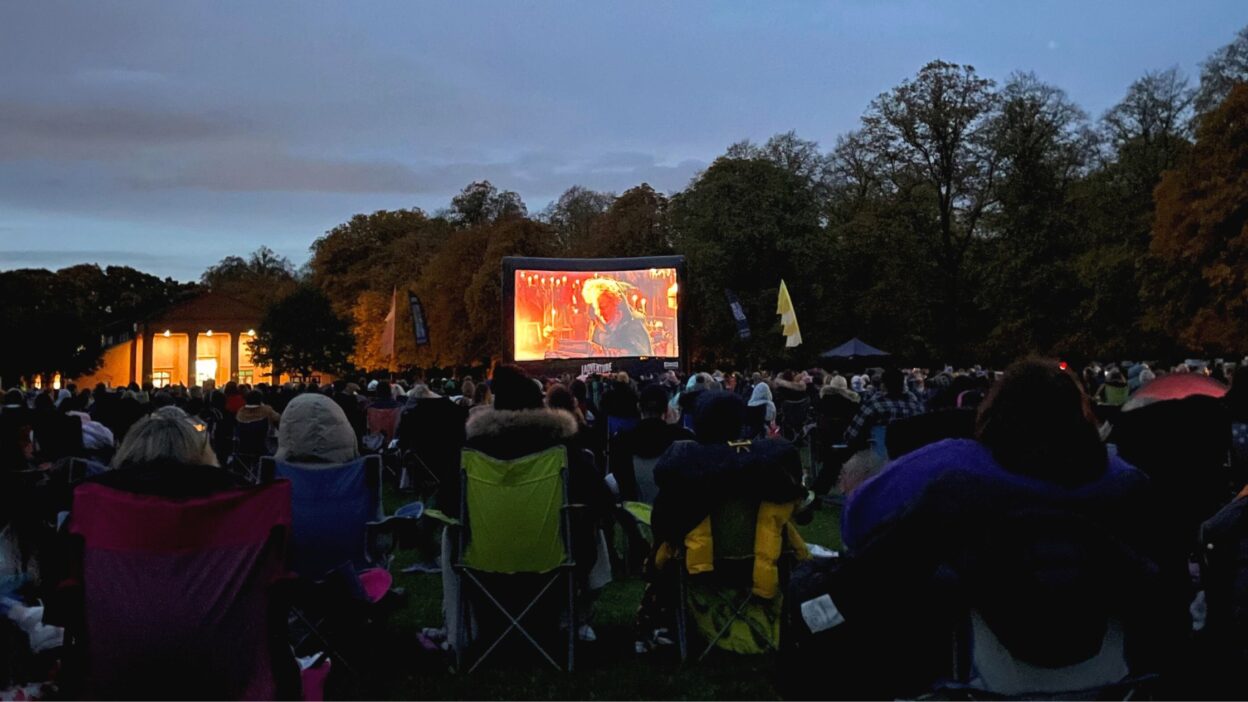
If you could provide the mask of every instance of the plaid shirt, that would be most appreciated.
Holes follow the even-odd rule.
[[[901,397],[893,397],[881,391],[862,405],[846,430],[844,440],[847,445],[856,446],[866,443],[871,428],[878,425],[886,425],[896,420],[921,414],[925,411],[923,403],[912,393],[908,391]]]

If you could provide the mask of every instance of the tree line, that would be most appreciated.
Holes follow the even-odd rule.
[[[399,368],[481,364],[502,354],[500,259],[507,255],[595,257],[682,254],[688,259],[683,313],[689,316],[687,346],[695,362],[722,366],[807,365],[822,351],[854,334],[913,362],[1000,363],[1031,351],[1073,359],[1238,354],[1248,350],[1245,224],[1248,212],[1248,32],[1247,28],[1205,60],[1195,85],[1176,68],[1146,72],[1107,112],[1093,118],[1060,88],[1024,71],[997,83],[968,66],[935,60],[867,104],[858,126],[826,149],[792,132],[731,145],[681,191],[665,195],[644,183],[618,194],[573,186],[541,212],[530,213],[519,195],[484,181],[470,184],[442,210],[431,213],[416,208],[356,215],[317,239],[302,270],[264,248],[248,258],[229,257],[206,272],[201,283],[293,314],[313,306],[330,311],[352,331],[338,359],[360,368],[384,368],[378,345],[392,289],[416,291],[426,309],[431,344],[415,348],[408,316],[401,313],[395,351]],[[792,293],[805,343],[797,349],[783,350],[774,306],[781,277]],[[740,341],[723,290],[739,296],[754,334]],[[21,329],[25,306],[5,305],[3,329]],[[0,291],[22,296],[24,284],[7,281],[31,271],[0,273]],[[168,280],[153,286],[155,299],[178,291]],[[5,354],[0,369],[32,364]]]

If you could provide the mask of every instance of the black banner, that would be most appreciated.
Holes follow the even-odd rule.
[[[418,297],[409,290],[408,295],[410,309],[412,316],[415,342],[417,346],[426,345],[429,343],[429,336],[422,305]]]
[[[737,325],[739,336],[742,340],[751,338],[751,331],[743,308],[735,293],[729,289],[725,289],[725,293],[729,304],[731,313]]]

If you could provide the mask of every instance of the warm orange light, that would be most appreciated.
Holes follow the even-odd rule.
[[[246,334],[250,337],[255,337],[256,333],[254,329],[249,329]]]
[[[163,336],[167,338],[171,336],[171,332],[168,328],[163,332]]]
[[[212,337],[213,336],[213,332],[210,328],[209,330],[207,330],[205,335],[208,337]]]

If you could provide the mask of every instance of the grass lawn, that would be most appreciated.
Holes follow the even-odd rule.
[[[570,674],[556,672],[535,656],[521,665],[488,664],[472,675],[449,673],[445,659],[422,651],[414,639],[423,627],[442,626],[440,575],[404,575],[397,571],[415,560],[415,554],[401,552],[395,564],[396,585],[405,588],[409,596],[404,607],[392,614],[387,624],[391,642],[385,660],[369,661],[372,672],[353,686],[329,691],[337,696],[388,699],[722,699],[778,699],[773,682],[774,662],[770,656],[745,657],[716,652],[699,665],[691,662],[682,667],[674,660],[655,655],[638,656],[633,650],[633,619],[642,591],[642,584],[636,576],[614,581],[606,587],[596,605],[594,625],[599,640],[577,647],[577,669]],[[801,531],[808,541],[833,549],[840,549],[839,514],[836,508],[824,506]],[[404,496],[387,492],[388,513],[403,502]]]

